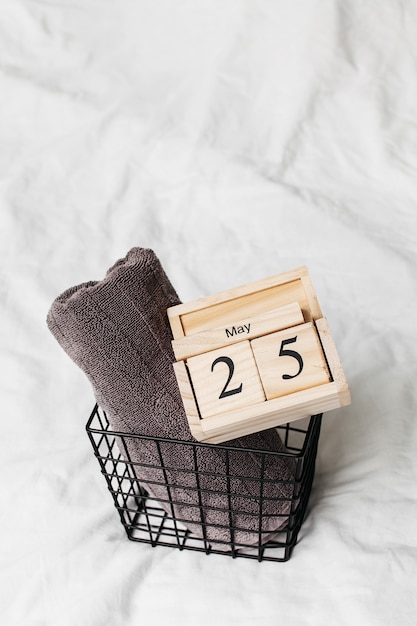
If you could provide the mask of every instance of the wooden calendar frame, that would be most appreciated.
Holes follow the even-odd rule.
[[[350,392],[327,321],[323,316],[306,267],[304,266],[294,270],[194,301],[169,308],[167,312],[174,339],[172,343],[177,360],[173,366],[192,435],[200,442],[219,443],[350,404]],[[208,417],[202,419],[186,359],[197,354],[203,354],[228,344],[237,343],[241,340],[265,335],[277,328],[295,328],[310,321],[316,329],[329,373],[329,382],[282,396]],[[250,330],[250,320],[257,320],[256,331]]]

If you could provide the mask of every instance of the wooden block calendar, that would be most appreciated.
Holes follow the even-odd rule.
[[[219,443],[350,404],[349,388],[326,320],[323,316],[306,267],[301,267],[294,270],[194,301],[169,308],[167,312],[174,339],[172,344],[176,360],[174,369],[192,435],[200,442]]]

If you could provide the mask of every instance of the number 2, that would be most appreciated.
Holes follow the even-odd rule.
[[[297,340],[297,336],[286,339],[282,341],[280,349],[279,356],[289,356],[295,358],[299,364],[299,368],[296,374],[292,375],[288,374],[283,374],[281,379],[287,380],[292,379],[298,376],[302,372],[304,365],[303,360],[301,356],[298,352],[284,348],[287,344],[293,343]]]
[[[227,389],[233,375],[234,371],[234,365],[233,361],[230,357],[224,356],[220,356],[214,360],[211,367],[211,371],[213,371],[214,367],[217,363],[224,362],[229,368],[229,373],[228,378],[224,387],[220,395],[219,394],[219,399],[223,399],[223,398],[237,394],[242,392],[243,382],[237,387],[233,389]]]

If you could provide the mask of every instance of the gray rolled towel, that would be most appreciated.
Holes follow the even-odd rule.
[[[96,401],[106,412],[113,430],[153,437],[162,437],[188,442],[194,440],[190,432],[172,366],[174,359],[171,344],[172,337],[166,313],[167,308],[181,302],[154,252],[148,249],[134,248],[111,267],[102,281],[84,283],[67,290],[54,301],[47,315],[48,327],[64,350],[83,371],[91,382]],[[137,477],[167,512],[183,522],[192,533],[226,548],[230,543],[251,545],[268,539],[270,535],[285,526],[290,511],[295,462],[291,458],[265,455],[264,464],[245,448],[282,452],[287,452],[276,431],[272,429],[234,440],[229,444],[240,449],[230,453],[228,460],[221,446],[199,446],[196,453],[199,471],[199,494],[193,469],[195,460],[192,446],[171,443],[164,446],[166,474],[160,468],[160,452],[152,440],[125,438],[127,450],[120,450],[133,461]],[[262,497],[263,525],[259,527],[259,505]],[[259,479],[262,470],[267,478],[261,488]]]

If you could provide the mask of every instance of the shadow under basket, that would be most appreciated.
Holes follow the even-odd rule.
[[[123,526],[130,540],[149,544],[203,552],[207,554],[218,554],[253,559],[260,561],[287,561],[290,557],[304,519],[312,486],[322,418],[321,414],[279,426],[277,430],[288,452],[273,452],[264,450],[244,449],[222,444],[215,445],[225,458],[218,472],[209,471],[210,477],[223,486],[220,499],[224,504],[220,511],[224,518],[229,520],[226,531],[231,540],[211,542],[205,538],[216,524],[211,521],[213,508],[204,504],[205,489],[204,485],[208,472],[199,467],[198,458],[202,448],[213,447],[213,444],[180,441],[112,431],[105,412],[96,404],[89,418],[86,429]],[[266,541],[262,532],[267,516],[265,502],[268,498],[268,510],[271,510],[271,497],[266,498],[264,491],[265,482],[270,481],[264,472],[266,456],[275,457],[282,463],[282,458],[291,459],[294,467],[293,479],[283,481],[287,498],[277,496],[277,509],[282,510],[285,503],[288,513],[282,516],[282,528]],[[251,497],[251,532],[254,536],[253,528],[259,528],[259,533],[255,533],[255,541],[246,544],[234,541],[235,533],[245,531],[245,528],[232,526],[236,508],[232,484],[236,478],[256,483],[255,495]],[[131,461],[128,454],[122,456],[120,449],[128,450],[131,439],[137,439],[147,445],[154,445],[159,463],[151,466],[146,462]],[[238,452],[256,460],[260,469],[259,477],[247,476],[237,476],[228,470],[232,456]],[[183,504],[179,501],[181,491],[190,490],[190,482],[194,487],[195,502],[192,520],[183,515],[175,517],[174,507]],[[161,477],[168,498],[158,501],[151,494],[153,481],[139,479],[143,467]],[[184,467],[172,469],[165,452],[173,446],[181,446],[182,451],[186,450]],[[195,525],[196,509],[204,537],[195,536],[188,528],[192,521]],[[187,476],[184,488],[178,492],[178,475]],[[188,501],[183,510],[191,510]],[[170,479],[176,473],[175,485]]]

